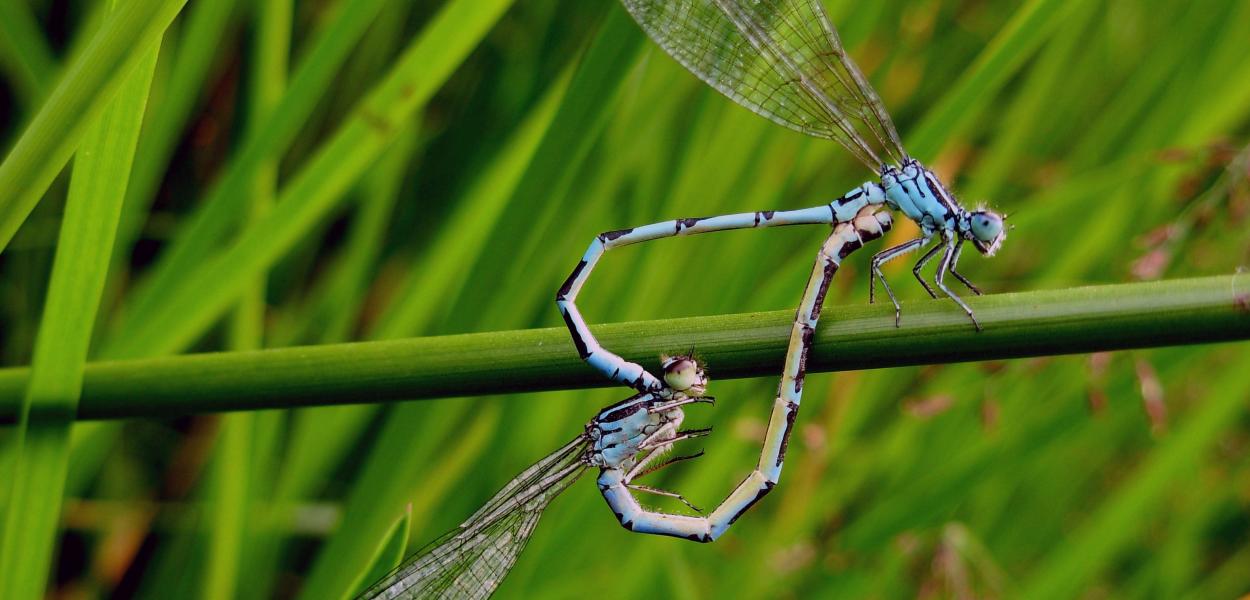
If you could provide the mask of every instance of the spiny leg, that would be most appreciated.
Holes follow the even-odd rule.
[[[958,296],[954,293],[945,285],[944,278],[945,273],[953,267],[953,258],[957,251],[958,245],[954,238],[948,238],[944,244],[946,251],[944,254],[935,278],[935,282],[942,291],[962,308],[971,320],[978,332],[983,329],[975,317],[971,308]]]
[[[600,490],[623,526],[632,531],[677,537],[703,542],[713,541],[731,526],[741,515],[770,491],[779,479],[789,439],[798,411],[806,368],[806,362],[813,340],[815,328],[830,283],[842,260],[866,241],[880,237],[892,225],[888,214],[859,216],[850,224],[838,225],[823,247],[796,314],[782,378],[757,467],[706,517],[676,515],[643,509],[630,492],[631,477],[618,468],[602,468],[599,479]]]
[[[648,408],[648,412],[653,413],[658,413],[665,412],[674,408],[697,403],[703,403],[715,405],[715,398],[710,396],[693,397],[687,396],[681,396],[680,398],[667,403],[661,404]]]
[[[646,450],[666,447],[678,442],[699,437],[704,437],[711,434],[712,430],[711,426],[706,428],[679,431],[672,437],[661,439],[655,439],[649,438],[639,446],[639,450]]]
[[[683,496],[681,494],[646,485],[630,483],[626,485],[629,489],[677,499],[696,512],[703,512]]]
[[[934,299],[938,299],[937,295],[924,279],[921,272],[924,266],[935,257],[937,253],[943,248],[942,244],[936,245],[922,256],[913,267],[912,272],[917,281],[919,281],[924,289]]]
[[[954,254],[950,264],[949,272],[957,278],[962,283],[978,296],[983,295],[982,291],[968,279],[956,270],[962,250],[964,242],[961,240],[957,243]]]
[[[704,455],[704,451],[701,450],[693,454],[672,457],[658,464],[650,466],[642,470],[637,466],[629,472],[627,479],[632,482],[667,467],[677,463],[695,459]]]
[[[676,430],[678,424],[672,423],[653,432],[638,443],[637,450],[642,454],[628,474],[630,479],[637,473],[644,470],[656,459],[663,455],[671,445],[669,441],[677,435]],[[661,443],[656,443],[658,439]]]
[[[928,243],[929,238],[918,238],[875,254],[871,262],[870,277],[870,304],[875,302],[875,281],[880,278],[882,285],[896,310],[896,327],[900,325],[901,313],[901,306],[892,291],[881,269],[883,264],[911,252]]]
[[[675,429],[676,425],[671,424],[655,431],[638,443],[637,448],[643,455],[629,472],[626,480],[632,480],[647,469],[651,462],[665,453],[677,442],[697,437],[701,437],[711,434],[711,427],[702,429],[677,431]],[[672,462],[669,461],[655,468],[660,468]]]

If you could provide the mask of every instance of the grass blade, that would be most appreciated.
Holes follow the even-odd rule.
[[[126,256],[142,226],[174,149],[199,99],[205,92],[203,88],[209,75],[217,50],[235,11],[236,0],[217,0],[210,2],[195,3],[189,10],[180,33],[177,48],[173,49],[168,81],[160,91],[159,104],[155,104],[142,133],[131,183],[128,189],[116,245],[118,256]]]
[[[38,106],[57,71],[58,65],[27,3],[21,2],[0,2],[0,63],[10,74],[23,104],[32,110]]]
[[[248,572],[252,534],[267,523],[258,509],[272,490],[273,464],[265,458],[273,456],[281,415],[271,411],[262,413],[232,413],[222,417],[212,473],[215,485],[210,500],[213,511],[208,524],[208,556],[204,566],[205,598],[236,599],[250,589],[261,589],[261,580],[243,578]],[[255,26],[258,39],[252,64],[248,124],[254,131],[268,121],[284,90],[291,47],[293,8],[290,0],[265,0],[255,7]],[[266,310],[266,278],[262,275],[254,280],[251,288],[245,292],[231,319],[229,341],[231,349],[238,351],[254,350],[263,347]],[[279,161],[275,158],[260,166],[247,207],[248,218],[259,218],[272,208],[278,179]]]
[[[400,564],[407,553],[407,542],[411,531],[412,507],[410,503],[400,518],[384,538],[372,563],[353,586],[353,595],[358,595],[366,589],[371,583],[380,579]]]
[[[462,472],[487,446],[499,419],[498,407],[482,410],[446,443],[455,443],[456,451],[450,455],[439,454],[441,461],[433,468],[421,469],[425,453],[413,451],[411,433],[419,424],[401,416],[387,421],[379,433],[378,441],[354,491],[345,504],[342,524],[337,532],[322,548],[298,596],[304,599],[343,598],[362,582],[361,573],[365,572],[377,555],[379,544],[414,495],[440,495],[454,480],[447,475]],[[428,514],[429,506],[420,506],[420,515]],[[427,478],[418,477],[423,472]]]
[[[142,60],[157,49],[163,33],[187,0],[130,0],[113,12],[87,47],[66,70],[65,74],[0,166],[0,252],[4,249],[72,154],[87,126],[99,117],[118,88]]]
[[[924,119],[907,139],[909,151],[920,157],[934,157],[946,142],[979,114],[977,107],[989,101],[1062,22],[1065,14],[1078,3],[1071,0],[1032,0],[1018,8],[1011,22],[1007,24],[995,39],[981,54],[960,80],[954,83],[936,106],[930,109]]]
[[[70,447],[70,433],[81,389],[82,376],[124,196],[127,178],[133,158],[159,47],[159,33],[122,84],[116,97],[86,134],[76,162],[40,330],[18,430],[18,453],[0,553],[0,597],[17,599],[42,597],[52,567]]]

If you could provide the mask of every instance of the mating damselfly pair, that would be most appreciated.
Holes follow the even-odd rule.
[[[972,310],[945,282],[948,272],[977,294],[981,292],[956,270],[963,244],[970,243],[982,254],[993,255],[1005,237],[1003,218],[990,210],[966,210],[932,172],[908,155],[879,97],[846,53],[819,0],[621,0],[629,12],[650,37],[690,71],[734,101],[775,122],[803,133],[837,141],[880,177],[827,204],[801,210],[763,211],[669,221],[598,235],[557,294],[557,303],[580,357],[606,377],[634,389],[634,396],[600,411],[572,441],[518,475],[462,525],[425,548],[365,592],[365,598],[483,598],[493,592],[511,568],[549,502],[589,468],[599,467],[598,487],[618,520],[627,530],[712,542],[778,482],[801,397],[807,357],[828,287],[842,259],[868,241],[881,237],[893,224],[887,209],[901,212],[920,227],[920,237],[877,253],[871,261],[872,290],[880,277],[899,321],[902,309],[880,270],[883,263],[933,244],[912,270],[929,294],[938,297],[919,272],[923,266],[941,254],[934,285],[961,308],[980,330]],[[680,430],[686,405],[710,401],[703,366],[686,354],[664,359],[662,378],[600,346],[576,306],[576,297],[604,253],[612,248],[670,237],[729,230],[808,224],[831,225],[834,231],[822,247],[796,313],[785,364],[758,464],[721,504],[703,517],[648,511],[634,497],[633,492],[659,494],[687,501],[677,493],[638,484],[636,479],[670,464],[698,455],[661,459],[679,441],[708,434],[708,430]]]

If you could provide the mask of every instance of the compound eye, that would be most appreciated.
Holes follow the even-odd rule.
[[[970,230],[971,236],[977,248],[981,253],[992,256],[998,249],[1005,237],[1004,220],[1000,215],[987,211],[977,211],[971,215],[970,224]]]
[[[995,214],[986,212],[978,212],[974,214],[971,225],[973,235],[979,240],[987,243],[992,242],[1002,233],[1003,227],[1003,222],[1001,217]]]
[[[664,379],[666,384],[671,388],[678,391],[684,391],[691,388],[698,383],[698,367],[694,360],[686,358],[681,358],[664,365]]]

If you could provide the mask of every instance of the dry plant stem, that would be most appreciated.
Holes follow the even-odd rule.
[[[245,352],[217,353],[88,364],[78,419],[145,418],[200,413],[600,387],[606,383],[579,360],[562,327]],[[975,333],[965,315],[946,301],[905,302],[902,326],[895,329],[891,307],[859,304],[833,308],[818,331],[809,371],[820,372],[999,359],[1231,341],[1250,339],[1250,274],[995,295],[969,299],[986,331]],[[783,358],[792,310],[601,325],[594,327],[605,344],[650,367],[662,352],[694,348],[705,357],[718,380],[775,374]],[[16,417],[28,369],[0,369],[0,422]]]

